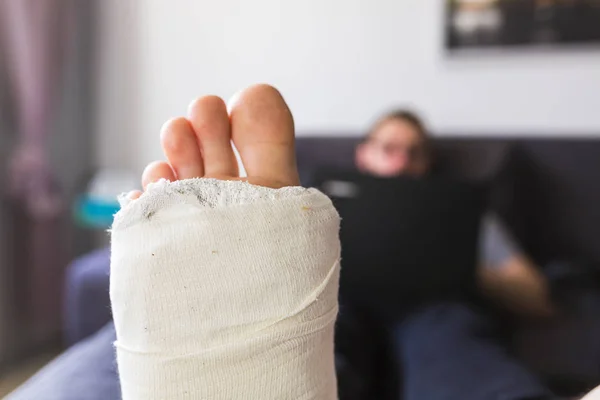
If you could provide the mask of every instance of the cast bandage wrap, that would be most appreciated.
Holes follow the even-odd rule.
[[[333,330],[338,308],[337,298],[339,275],[339,218],[330,200],[318,190],[293,187],[275,190],[256,186],[244,182],[195,179],[170,183],[163,181],[151,185],[141,198],[125,205],[116,216],[112,231],[111,280],[110,294],[117,336],[116,347],[123,400],[233,399],[258,400],[282,399],[331,400],[337,399],[333,352]]]

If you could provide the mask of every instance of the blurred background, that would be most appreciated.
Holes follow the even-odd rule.
[[[461,0],[360,0],[300,1],[112,0],[92,1],[60,0],[0,0],[0,383],[0,394],[70,345],[101,326],[109,316],[105,287],[89,302],[101,304],[101,321],[82,321],[77,309],[86,289],[71,284],[78,279],[73,262],[106,245],[111,216],[118,208],[114,195],[138,184],[138,177],[147,162],[162,158],[158,137],[163,121],[185,113],[188,103],[201,94],[215,94],[227,98],[244,86],[265,81],[280,89],[294,113],[298,135],[311,150],[337,147],[337,138],[348,146],[364,133],[377,115],[393,106],[406,106],[420,111],[436,138],[462,144],[453,151],[463,161],[481,158],[488,143],[517,146],[517,154],[532,153],[537,161],[521,173],[534,178],[511,188],[540,184],[544,193],[527,195],[517,214],[504,213],[514,220],[537,197],[563,196],[546,209],[557,221],[541,238],[530,238],[541,218],[531,218],[532,225],[514,227],[533,256],[545,261],[555,256],[599,260],[592,223],[600,218],[592,202],[598,199],[600,144],[600,114],[597,107],[600,90],[600,2],[593,0]],[[306,150],[300,162],[309,162]]]

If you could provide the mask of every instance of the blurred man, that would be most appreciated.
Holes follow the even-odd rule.
[[[515,400],[556,398],[517,359],[511,357],[499,341],[494,320],[467,304],[445,303],[420,310],[399,323],[394,329],[394,338],[403,374],[403,398],[409,400],[453,400],[477,400],[494,399]],[[545,277],[521,250],[495,216],[488,215],[483,222],[481,234],[480,265],[478,271],[478,284],[481,292],[497,305],[514,314],[529,320],[551,317],[555,311],[550,295],[549,283]],[[356,151],[356,166],[364,173],[382,177],[406,175],[419,178],[429,174],[433,163],[431,141],[425,128],[418,116],[408,111],[400,110],[385,115],[379,119]],[[547,352],[551,353],[556,349],[548,348]]]
[[[480,285],[484,293],[491,295],[493,300],[520,315],[536,317],[545,317],[551,315],[552,309],[547,282],[540,272],[521,251],[506,230],[494,216],[488,215],[484,221],[481,242],[483,246],[481,250],[482,258],[479,273]],[[356,164],[359,170],[365,173],[383,177],[406,175],[414,177],[423,177],[430,173],[433,162],[432,156],[431,141],[422,122],[417,115],[407,111],[401,110],[384,115],[373,127],[363,143],[358,146],[356,153]]]

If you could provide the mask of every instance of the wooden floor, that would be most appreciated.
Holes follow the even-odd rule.
[[[17,365],[13,368],[3,374],[0,378],[0,399],[7,395],[33,375],[46,364],[57,356],[57,353],[46,353],[48,354],[43,354],[28,360]]]

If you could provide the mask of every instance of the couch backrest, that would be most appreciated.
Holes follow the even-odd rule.
[[[490,207],[502,217],[527,252],[540,264],[559,259],[590,261],[600,264],[600,139],[591,139],[542,138],[538,139],[486,138],[462,138],[442,137],[435,140],[437,167],[451,174],[477,179],[489,179],[492,183]],[[321,137],[299,137],[297,145],[297,156],[301,171],[310,171],[323,166],[353,167],[354,151],[359,139],[351,136],[325,136]]]

